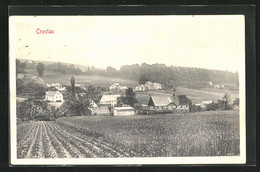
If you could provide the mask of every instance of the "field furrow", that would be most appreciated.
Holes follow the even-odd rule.
[[[35,142],[32,147],[31,150],[31,156],[30,154],[28,158],[44,158],[43,145],[42,141],[43,133],[43,126],[41,121],[36,123],[38,124],[36,125],[39,125],[39,128],[35,138]]]
[[[77,145],[78,143],[74,140],[68,136],[60,132],[59,132],[54,128],[52,123],[47,123],[47,124],[51,129],[53,134],[57,136],[58,139],[73,158],[84,158],[85,156],[86,155],[82,154],[78,146]]]
[[[81,141],[82,142],[92,146],[93,148],[105,156],[114,157],[126,156],[128,155],[124,152],[120,150],[120,151],[114,149],[109,145],[103,141],[98,140],[97,138],[95,139],[94,139],[90,137],[86,136],[74,131],[72,134],[72,132],[67,130],[67,129],[62,128],[55,123],[54,125],[56,128],[58,130],[65,133],[65,134],[70,136],[76,139]]]
[[[55,148],[58,155],[58,158],[70,158],[72,157],[68,151],[59,140],[59,139],[56,138],[60,136],[56,136],[54,135],[52,130],[47,123],[46,121],[47,126],[46,124],[46,130],[49,135],[49,136],[53,143],[54,148]]]
[[[41,121],[40,121],[36,123],[38,124],[36,125],[39,125],[39,128],[35,138],[35,143],[33,145],[31,149],[31,156],[30,154],[28,158],[44,158],[43,145],[42,141],[43,133],[43,126]]]
[[[34,138],[36,134],[36,132],[38,128],[37,124],[35,121],[32,126],[32,130],[31,128],[30,133],[27,134],[26,137],[17,143],[17,157],[20,158],[25,158],[27,155],[28,151],[30,148],[31,143]]]
[[[85,155],[81,153],[80,149],[78,148],[77,144],[73,138],[72,138],[67,135],[63,134],[63,133],[58,131],[53,127],[53,123],[50,122],[46,124],[51,128],[51,132],[55,135],[56,135],[58,139],[62,144],[68,151],[70,155],[74,158],[84,158],[85,156]]]
[[[58,158],[58,154],[57,154],[56,150],[53,145],[53,141],[51,141],[51,140],[46,129],[45,123],[44,121],[42,122],[43,126],[43,131],[44,129],[43,136],[43,142],[44,154],[45,158]]]
[[[69,137],[69,140],[74,143],[77,148],[78,146],[78,149],[82,152],[83,152],[85,157],[98,157],[96,156],[100,155],[100,148],[97,147],[89,143],[85,140],[83,140],[70,134],[66,132],[65,132],[59,128],[54,124],[51,126],[58,132],[60,133],[58,134],[65,136],[65,137]],[[76,138],[76,142],[75,140]]]
[[[33,122],[29,124],[30,126],[30,127],[26,132],[22,131],[21,132],[21,128],[24,128],[25,131],[27,128],[28,127],[20,127],[17,134],[17,141],[18,143],[23,142],[20,140],[23,140],[27,138],[31,135],[31,132],[34,128],[36,124],[37,123]]]
[[[34,134],[36,135],[34,137],[30,144],[28,151],[25,158],[30,158],[34,157],[32,154],[33,148],[35,145],[36,140],[39,135],[39,131],[38,133],[39,129],[40,126],[38,122],[35,124],[37,124],[37,128]]]

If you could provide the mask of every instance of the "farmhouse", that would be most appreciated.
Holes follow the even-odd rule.
[[[123,91],[127,89],[127,87],[125,86],[123,86],[118,83],[113,83],[113,84],[109,86],[109,90],[116,91],[122,90]]]
[[[159,83],[153,83],[153,89],[158,90],[162,89],[162,85]]]
[[[134,112],[134,108],[130,107],[114,107],[114,116],[130,116],[136,114]]]
[[[62,87],[59,83],[53,83],[51,84],[46,84],[46,87],[53,87],[57,89],[59,91],[65,91],[66,89],[66,87]]]
[[[146,90],[152,90],[153,88],[153,83],[151,81],[147,81],[144,85]]]
[[[102,106],[98,107],[94,107],[90,108],[92,116],[93,115],[103,115],[107,116],[110,115],[110,112],[107,106]]]
[[[150,81],[147,81],[144,86],[145,86],[145,89],[148,90],[158,90],[162,89],[162,85],[159,83],[154,82],[156,83],[154,83]]]
[[[142,84],[140,84],[136,86],[134,90],[137,91],[145,91],[145,86]]]
[[[61,92],[66,90],[66,87],[55,87],[58,91],[62,91]]]
[[[57,87],[58,88],[62,86],[58,83],[53,83],[51,84],[46,84],[47,87],[55,87],[56,88]]]
[[[189,102],[188,98],[184,95],[177,95],[179,96],[174,95],[172,96],[151,96],[148,103],[148,107],[150,110],[161,111],[173,111],[173,113],[184,113],[189,112]]]
[[[58,91],[47,91],[45,96],[45,100],[47,100],[53,102],[63,102],[63,95]]]
[[[148,108],[152,110],[172,110],[176,109],[176,105],[172,100],[170,96],[151,96],[148,103]]]
[[[213,87],[218,88],[224,88],[225,86],[226,85],[222,85],[218,84]]]
[[[181,95],[175,96],[177,95],[173,94],[172,99],[173,101],[176,105],[176,111],[174,112],[179,113],[185,113],[190,112],[189,107],[190,103],[188,97],[187,99],[186,95]]]
[[[100,101],[100,105],[111,105],[113,108],[117,103],[117,98],[121,96],[119,95],[103,95]]]

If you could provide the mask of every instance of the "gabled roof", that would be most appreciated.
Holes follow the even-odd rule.
[[[157,96],[151,96],[149,102],[148,101],[148,106],[166,106],[172,103],[176,105],[189,105],[189,101],[187,97],[186,96],[186,95],[170,96],[165,95],[167,96],[165,96],[159,95]]]
[[[140,84],[135,87],[135,88],[140,87],[138,88],[146,87],[142,84]]]
[[[120,95],[103,95],[100,101],[116,101],[119,96],[120,98]]]
[[[187,95],[180,95],[176,96],[171,99],[173,99],[173,103],[174,101],[176,105],[189,105],[189,101],[187,97],[185,96]]]
[[[172,104],[172,101],[170,97],[168,96],[163,96],[159,95],[161,96],[151,96],[149,101],[148,104],[150,106],[166,106],[170,104],[171,102]]]
[[[121,85],[118,83],[112,83],[111,86],[114,85]]]
[[[46,94],[46,96],[52,96],[52,97],[56,95],[56,94],[61,92],[58,91],[47,91]]]

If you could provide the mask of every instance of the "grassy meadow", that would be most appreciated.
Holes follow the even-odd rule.
[[[85,84],[87,83],[92,85],[99,86],[107,87],[111,85],[111,84],[115,82],[119,82],[119,83],[127,86],[128,87],[133,87],[137,85],[137,81],[135,81],[128,79],[124,79],[113,77],[98,76],[92,75],[73,75],[75,79],[75,83],[78,84]],[[62,85],[68,85],[72,84],[70,82],[72,75],[73,74],[66,74],[56,73],[48,71],[44,71],[44,73],[42,77],[41,77],[45,83],[59,83]],[[37,72],[34,70],[27,70],[26,72],[29,74],[36,75],[37,77]]]
[[[66,117],[57,119],[58,124],[78,131],[76,132],[84,133],[100,139],[101,138],[117,147],[125,148],[135,151],[137,156],[142,157],[158,156],[162,157],[177,156],[214,156],[239,155],[239,111],[210,111],[206,112],[183,114],[140,115],[120,117],[108,116],[88,116]]]

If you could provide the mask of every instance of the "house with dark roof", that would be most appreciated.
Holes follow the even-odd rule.
[[[155,96],[150,96],[150,98],[148,102],[148,106],[149,110],[160,111],[171,111],[174,113],[182,113],[189,112],[189,102],[188,98],[184,95],[177,95],[179,96],[174,95],[170,96],[159,95]]]

